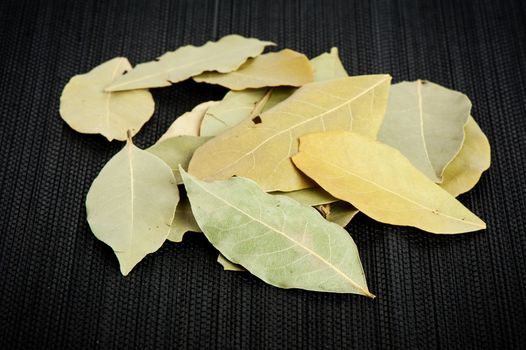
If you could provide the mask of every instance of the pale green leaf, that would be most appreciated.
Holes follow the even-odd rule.
[[[131,65],[125,57],[116,57],[96,67],[86,74],[74,76],[65,86],[60,99],[60,114],[70,127],[79,132],[90,134],[103,134],[110,142],[114,139],[121,140],[126,140],[128,130],[132,130],[132,135],[135,135],[154,113],[154,101],[149,91],[143,90],[115,93],[104,92],[105,87],[125,72],[131,69]]]
[[[222,181],[208,182],[200,181],[181,170],[182,175],[196,220],[210,242],[229,260],[233,263],[241,265],[253,274],[271,285],[283,288],[299,288],[318,291],[362,294],[373,298],[367,287],[357,248],[347,231],[335,224],[326,221],[314,208],[303,205],[285,196],[275,196],[264,193],[254,181],[238,177]]]
[[[458,153],[462,146],[464,139],[464,127],[470,114],[471,103],[467,96],[458,92],[427,81],[418,80],[414,82],[404,82],[392,85],[388,106],[382,126],[378,134],[378,139],[402,152],[411,162],[415,166],[434,182],[441,182],[444,169]]]
[[[182,197],[177,206],[167,239],[173,242],[181,242],[185,233],[188,232],[201,232],[201,230],[197,224],[193,215],[190,204],[187,197]]]
[[[391,77],[387,75],[370,75],[353,77],[307,84],[296,90],[291,97],[255,118],[243,122],[219,135],[197,149],[189,165],[189,172],[199,178],[209,180],[225,179],[235,175],[253,179],[266,191],[290,191],[313,187],[313,183],[295,168],[289,157],[297,152],[298,138],[303,135],[314,132],[330,130],[352,130],[374,138],[381,123],[386,106]]]
[[[138,65],[127,74],[114,81],[111,85],[107,87],[106,91],[115,91],[169,86],[173,83],[179,82],[200,74],[206,71],[214,71],[225,73],[236,70],[249,58],[259,56],[266,46],[275,45],[271,42],[262,41],[252,38],[247,38],[237,35],[228,35],[215,42],[209,42],[199,48],[191,45],[181,47],[174,51],[165,53],[156,60]]]
[[[161,159],[136,147],[128,140],[128,144],[106,164],[92,184],[86,199],[87,219],[91,229],[97,238],[110,246],[115,252],[120,264],[120,269],[123,275],[127,275],[139,261],[143,259],[146,255],[159,249],[168,236],[175,209],[179,199],[179,192],[172,171]]]
[[[352,132],[333,131],[331,132],[310,134],[301,138],[299,151],[293,158],[294,164],[323,188],[335,197],[350,203],[366,215],[378,221],[391,224],[412,226],[434,233],[458,233],[481,230],[486,227],[485,223],[466,208],[452,196],[429,179],[417,169],[397,150],[387,145]]]
[[[279,86],[300,86],[313,81],[313,70],[307,57],[302,54],[289,49],[286,49],[281,51],[268,53],[249,60],[241,66],[238,70],[227,73],[207,72],[193,78],[197,82],[202,82],[224,86],[232,90],[242,90],[250,88],[257,88]]]
[[[182,184],[182,180],[178,168],[180,164],[185,169],[186,169],[196,149],[211,139],[210,137],[184,136],[180,136],[170,137],[159,141],[155,144],[146,150],[163,160],[172,170],[178,184]]]

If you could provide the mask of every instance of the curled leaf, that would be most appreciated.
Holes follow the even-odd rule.
[[[133,137],[154,113],[154,101],[150,93],[146,90],[141,90],[117,93],[109,93],[104,91],[105,87],[132,67],[125,57],[116,57],[94,68],[88,73],[74,76],[65,86],[60,99],[60,114],[70,127],[79,132],[90,134],[103,134],[110,142],[114,139],[121,140],[126,140],[127,131],[130,130]]]
[[[181,47],[173,52],[167,52],[156,60],[138,65],[127,74],[114,81],[111,85],[107,87],[105,91],[116,91],[148,88],[169,86],[173,83],[179,82],[200,74],[206,71],[217,71],[223,73],[234,71],[245,62],[248,58],[258,56],[267,46],[276,44],[252,38],[247,38],[237,35],[228,35],[215,42],[207,42],[204,46],[197,47],[190,45]]]
[[[197,82],[203,82],[211,84],[217,84],[228,88],[232,90],[242,90],[250,88],[255,88],[279,86],[300,86],[313,81],[313,71],[308,59],[305,55],[299,53],[289,49],[287,49],[277,52],[268,53],[249,60],[241,66],[238,70],[223,74],[215,72],[207,72],[193,78]]]
[[[347,201],[365,214],[378,221],[391,224],[412,226],[434,233],[458,233],[481,230],[486,227],[485,223],[444,190],[430,180],[410,163],[401,153],[392,147],[351,132],[333,131],[333,132],[310,134],[301,138],[299,152],[293,158],[294,164],[335,197]]]
[[[443,176],[443,182],[439,185],[455,197],[472,189],[479,180],[483,172],[489,168],[491,160],[490,152],[491,153],[489,141],[474,119],[470,116],[464,128],[465,132],[465,141],[459,153],[445,169]]]
[[[208,182],[200,181],[181,170],[182,175],[196,220],[210,242],[229,260],[233,263],[241,265],[253,274],[271,285],[283,288],[299,288],[317,291],[360,294],[373,297],[367,287],[357,248],[347,231],[335,224],[327,222],[315,209],[301,204],[285,196],[274,196],[264,193],[255,182],[240,177],[222,181]]]
[[[87,219],[91,229],[97,238],[110,246],[115,252],[120,264],[121,273],[126,276],[143,257],[159,249],[168,236],[175,209],[179,199],[179,192],[171,170],[162,160],[155,156],[134,146],[129,138],[126,146],[119,152],[106,164],[92,184],[86,198]]]
[[[298,137],[313,132],[331,130],[353,130],[374,138],[382,120],[386,105],[390,79],[390,75],[370,75],[353,77],[308,84],[296,90],[292,96],[266,112],[262,113],[257,120],[247,120],[226,131],[197,149],[189,165],[189,172],[198,178],[210,180],[225,179],[235,175],[253,179],[267,191],[290,191],[313,187],[313,183],[296,169],[290,160],[290,156],[297,152]]]
[[[467,96],[458,92],[427,81],[418,80],[414,82],[401,82],[392,86],[387,109],[382,126],[378,134],[378,140],[397,149],[410,160],[412,164],[434,182],[441,182],[444,169],[460,150],[464,140],[464,127],[470,114],[471,103]]]

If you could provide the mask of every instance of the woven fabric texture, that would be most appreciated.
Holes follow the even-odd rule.
[[[61,1],[1,0],[0,5],[0,343],[1,349],[164,349],[288,349],[299,348],[326,349],[520,349],[526,342],[526,177],[526,3],[520,0],[340,1],[245,1],[239,0],[209,1],[113,0]],[[473,101],[473,114],[492,144],[492,166],[472,191],[459,199],[488,223],[487,231],[454,236],[437,236],[409,228],[379,224],[361,214],[348,227],[359,248],[370,289],[378,296],[374,301],[355,295],[342,295],[273,288],[247,273],[225,272],[216,262],[217,252],[201,234],[188,234],[182,244],[165,243],[159,251],[143,260],[127,278],[122,277],[112,250],[93,236],[87,223],[84,202],[90,184],[107,161],[124,145],[119,142],[107,142],[102,136],[78,134],[66,125],[58,114],[60,93],[69,78],[116,56],[127,56],[134,65],[186,44],[200,45],[232,32],[271,41],[314,57],[336,45],[349,74],[391,73],[394,81],[426,79],[466,93]],[[200,102],[221,98],[226,89],[188,81],[153,91],[157,112],[134,140],[139,147],[151,146],[178,115]]]

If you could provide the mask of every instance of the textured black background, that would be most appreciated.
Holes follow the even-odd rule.
[[[10,348],[284,348],[397,348],[401,349],[446,348],[470,349],[523,347],[526,340],[525,201],[526,129],[526,3],[520,1],[161,1],[0,1],[0,342]],[[473,101],[473,114],[492,143],[492,166],[474,190],[459,199],[488,222],[487,231],[444,238],[412,229],[380,225],[360,214],[349,227],[358,245],[371,290],[379,297],[373,301],[357,295],[338,295],[272,288],[246,273],[224,272],[216,262],[216,252],[201,235],[188,235],[182,244],[165,243],[161,250],[145,259],[126,279],[120,275],[117,261],[111,249],[94,238],[86,222],[84,199],[93,178],[123,144],[72,131],[58,116],[59,96],[68,79],[120,54],[134,63],[145,61],[184,44],[200,45],[230,33],[253,36],[304,52],[311,57],[338,45],[343,62],[350,74],[391,73],[395,81],[424,78],[467,93]],[[157,112],[135,139],[140,147],[150,146],[177,116],[202,101],[221,98],[224,89],[188,82],[153,91]]]

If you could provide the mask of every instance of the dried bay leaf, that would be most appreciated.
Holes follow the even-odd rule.
[[[481,230],[486,227],[485,223],[444,190],[430,180],[410,163],[401,153],[392,147],[351,132],[338,131],[306,135],[300,139],[299,152],[292,158],[296,166],[313,179],[327,191],[337,198],[347,201],[365,214],[378,221],[391,224],[412,226],[434,233],[458,233]]]
[[[347,77],[348,75],[339,58],[338,50],[336,47],[332,47],[329,53],[324,53],[310,60],[314,70],[314,81],[321,81],[342,78]]]
[[[393,85],[391,89],[388,107],[378,137],[380,141],[397,149],[405,156],[421,171],[433,181],[438,183],[442,181],[442,174],[445,168],[461,149],[464,138],[464,127],[470,114],[471,103],[467,96],[458,92],[427,81],[418,80],[413,82],[403,82]]]
[[[132,130],[132,135],[135,135],[154,113],[154,101],[149,91],[143,90],[115,93],[104,92],[105,87],[125,72],[133,68],[125,57],[116,57],[96,67],[86,74],[77,75],[71,78],[64,88],[60,100],[60,115],[69,126],[78,132],[90,134],[103,134],[110,142],[114,139],[121,140],[126,140],[128,130]]]
[[[177,82],[182,81],[207,71],[217,71],[223,73],[234,71],[239,67],[249,58],[259,56],[266,46],[275,45],[274,43],[251,38],[247,38],[237,35],[228,35],[215,42],[208,42],[199,48],[191,45],[181,47],[174,51],[165,53],[156,60],[138,65],[127,74],[116,80],[108,87],[105,91],[117,91],[168,86]]]
[[[288,98],[295,90],[295,88],[285,87],[278,87],[270,89],[249,89],[241,91],[230,91],[217,105],[210,107],[203,119],[201,126],[201,136],[216,136],[230,128],[249,118],[253,118],[261,113],[266,111]],[[339,59],[337,48],[332,48],[330,53],[325,53],[310,60],[311,65],[314,71],[314,81],[322,81],[346,77],[347,74]]]
[[[347,226],[355,215],[360,211],[350,204],[344,201],[336,201],[336,202],[320,205],[315,208],[320,212],[328,221],[333,222],[343,227]]]
[[[201,232],[201,230],[197,224],[193,215],[190,204],[187,197],[182,197],[179,202],[177,206],[167,239],[173,242],[177,243],[182,241],[183,237],[186,232]]]
[[[242,271],[246,271],[242,266],[237,264],[233,263],[226,258],[221,254],[219,254],[217,260],[218,263],[220,263],[225,271],[236,271],[240,272]]]
[[[196,136],[200,136],[200,130],[202,121],[208,109],[218,104],[220,101],[209,101],[197,105],[189,112],[184,113],[175,120],[168,129],[161,137],[159,141],[167,139],[171,137],[179,136],[183,135]]]
[[[177,184],[182,184],[182,180],[179,171],[179,165],[186,169],[196,149],[212,138],[208,137],[203,137],[182,135],[180,136],[170,137],[163,140],[159,140],[156,144],[145,150],[155,155],[164,161],[173,171]]]
[[[361,294],[370,297],[374,297],[368,290],[363,270],[356,245],[348,233],[338,225],[326,221],[315,209],[303,205],[285,196],[274,196],[264,193],[254,181],[238,177],[222,181],[208,182],[200,181],[181,170],[181,172],[196,220],[210,242],[232,263],[240,264],[250,272],[271,285],[283,288],[299,288],[317,291]]]
[[[266,191],[292,191],[315,186],[313,182],[296,170],[289,157],[297,152],[298,138],[303,135],[314,132],[330,130],[352,130],[374,138],[381,123],[386,106],[391,77],[387,75],[354,76],[353,77],[307,84],[296,90],[292,96],[252,120],[247,120],[217,136],[197,149],[189,165],[189,173],[199,178],[207,180],[225,179],[235,175],[249,178],[256,181]]]
[[[470,116],[464,128],[465,132],[465,139],[462,148],[456,157],[446,167],[443,174],[443,181],[439,185],[455,197],[472,189],[476,184],[480,178],[483,172],[489,168],[491,160],[491,153],[489,141],[474,119]]]
[[[285,49],[281,51],[264,54],[248,60],[238,70],[227,73],[207,72],[192,78],[197,82],[202,82],[224,86],[232,90],[242,90],[250,88],[257,88],[279,86],[300,86],[313,81],[313,70],[307,57],[302,54],[289,49]]]
[[[159,249],[168,236],[170,227],[179,198],[179,192],[172,171],[162,160],[148,152],[135,147],[129,138],[127,145],[106,164],[92,184],[86,198],[87,219],[91,229],[97,238],[110,246],[114,251],[119,261],[121,273],[126,276],[143,257]]]

